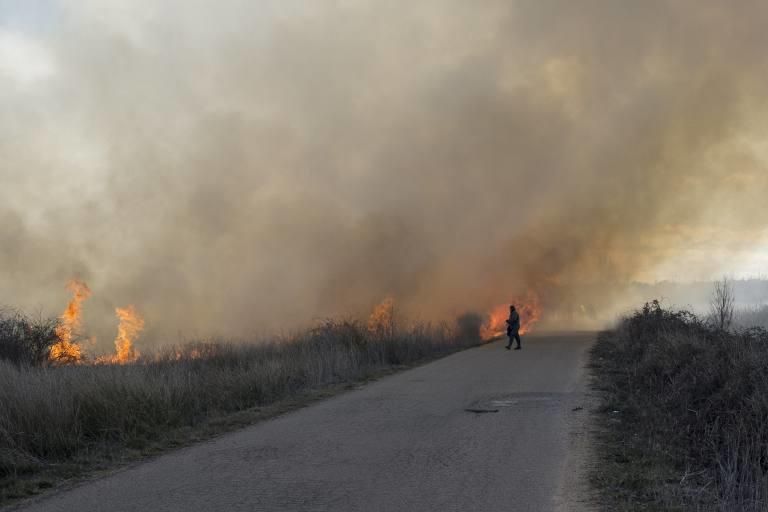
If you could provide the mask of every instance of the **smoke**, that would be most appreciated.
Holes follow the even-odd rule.
[[[402,310],[431,320],[489,307],[530,289],[538,290],[552,323],[567,324],[574,311],[614,312],[629,281],[671,276],[695,280],[721,271],[764,236],[767,181],[765,147],[768,65],[764,58],[768,5],[748,0],[735,7],[715,0],[620,2],[422,0],[418,2],[239,0],[225,2],[60,0],[33,14],[46,22],[0,25],[0,301],[58,312],[67,297],[63,285],[73,275],[87,280],[94,292],[90,323],[112,322],[114,307],[131,302],[147,317],[147,336],[238,334],[298,326],[327,315],[362,314],[389,295]],[[0,5],[10,21],[14,3]]]

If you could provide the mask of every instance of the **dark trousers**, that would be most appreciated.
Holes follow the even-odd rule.
[[[512,341],[516,339],[517,345],[519,348],[521,345],[521,339],[518,331],[513,331],[515,332],[508,332],[509,339],[509,343],[508,346],[511,347],[512,345]]]

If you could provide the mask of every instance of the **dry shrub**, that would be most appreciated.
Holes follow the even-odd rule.
[[[0,309],[0,359],[19,365],[38,366],[47,363],[50,347],[58,340],[55,331],[58,324],[56,319],[46,319],[42,317],[34,318],[15,310],[7,309]]]
[[[768,505],[768,342],[768,332],[760,328],[731,332],[701,321],[690,312],[665,310],[658,302],[653,302],[624,321],[615,331],[603,333],[593,350],[592,359],[596,386],[602,391],[605,402],[602,412],[606,430],[602,453],[611,466],[613,475],[597,469],[597,477],[611,499],[619,498],[629,510],[638,503],[655,503],[666,508],[687,507],[698,510],[765,510]]]

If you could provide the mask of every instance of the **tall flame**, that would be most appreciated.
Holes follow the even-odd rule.
[[[481,329],[481,335],[484,341],[488,341],[497,338],[506,334],[506,321],[508,318],[510,304],[515,305],[517,311],[520,317],[520,335],[524,335],[532,331],[533,327],[541,318],[542,310],[538,296],[535,292],[529,291],[525,297],[521,297],[513,298],[509,304],[502,304],[495,307],[489,312],[486,322]]]
[[[76,339],[82,324],[82,312],[83,302],[91,295],[91,291],[85,282],[73,278],[66,287],[73,295],[66,308],[59,318],[59,324],[55,330],[58,341],[50,348],[50,359],[55,362],[62,363],[77,363],[83,360],[82,349]]]
[[[368,325],[367,325],[369,332],[377,334],[392,334],[394,329],[394,314],[395,302],[392,297],[386,297],[380,304],[375,307],[368,320]]]
[[[541,320],[542,310],[538,295],[529,291],[525,299],[516,301],[516,308],[520,314],[521,320],[520,334],[523,335],[527,334],[533,330],[534,326]]]
[[[133,306],[129,306],[125,308],[116,308],[116,314],[119,319],[118,334],[115,340],[116,354],[114,361],[120,364],[130,363],[138,359],[139,353],[134,346],[134,342],[142,330],[144,329],[145,323],[143,319]]]

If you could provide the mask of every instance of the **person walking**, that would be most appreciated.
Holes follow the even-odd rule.
[[[520,317],[514,305],[510,305],[510,315],[506,322],[507,324],[507,334],[509,338],[509,342],[505,348],[510,351],[512,345],[512,341],[516,339],[516,345],[515,350],[521,350],[521,339],[519,334],[520,324]]]

